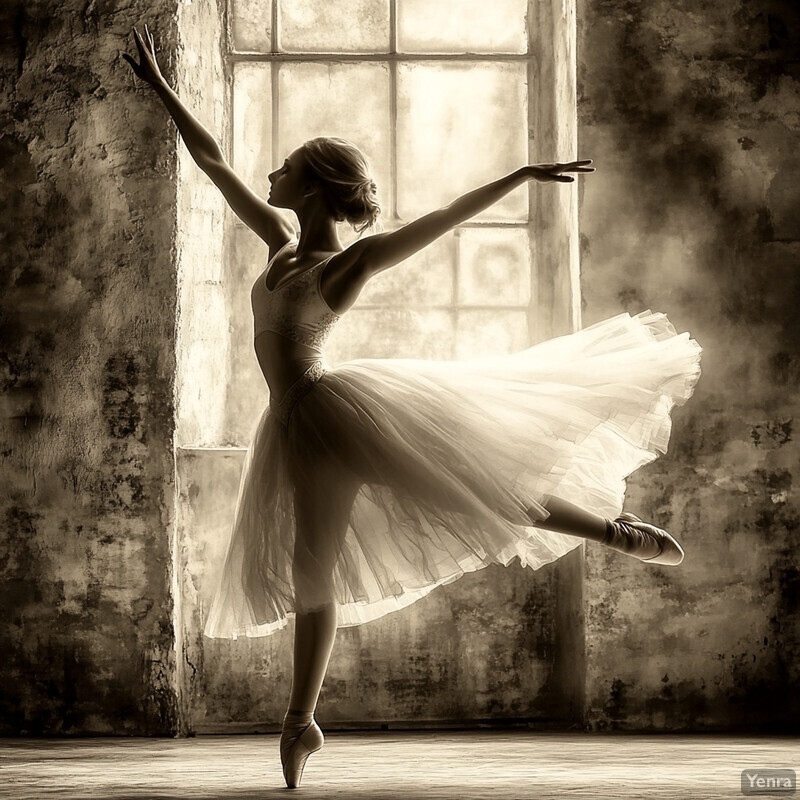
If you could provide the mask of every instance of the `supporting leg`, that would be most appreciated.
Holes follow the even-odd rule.
[[[295,545],[292,570],[295,594],[295,630],[293,674],[289,707],[284,719],[280,747],[286,785],[293,789],[299,785],[306,759],[323,745],[324,737],[313,717],[335,640],[337,628],[337,609],[333,588],[333,573],[347,530],[353,502],[361,484],[338,464],[315,458],[293,464],[295,532]]]
[[[294,656],[294,666],[289,709],[298,712],[313,712],[316,707],[319,695],[335,640],[337,628],[337,612],[336,605],[334,601],[320,610],[307,613],[297,613],[295,619]]]
[[[281,759],[286,783],[290,789],[299,786],[306,760],[310,754],[323,747],[324,737],[313,716],[335,639],[337,627],[336,603],[332,602],[320,610],[307,613],[296,613],[294,648],[294,667],[289,707],[283,721],[280,748]]]

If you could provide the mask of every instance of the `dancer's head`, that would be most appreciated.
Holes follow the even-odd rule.
[[[292,152],[282,167],[269,175],[273,187],[271,197],[273,204],[283,207],[296,208],[302,200],[318,190],[327,209],[336,221],[348,221],[358,233],[375,224],[380,213],[375,184],[370,177],[369,165],[364,155],[357,146],[347,140],[336,137],[318,137],[307,141],[299,148]],[[276,184],[285,175],[281,185]]]

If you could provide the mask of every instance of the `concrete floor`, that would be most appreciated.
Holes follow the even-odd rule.
[[[798,768],[800,750],[798,737],[755,737],[716,735],[664,735],[556,734],[527,731],[453,731],[445,732],[410,732],[328,733],[324,748],[310,757],[299,790],[287,790],[282,782],[277,735],[201,736],[192,739],[102,738],[80,739],[0,739],[0,799],[5,800],[77,799],[166,798],[271,798],[291,795],[312,798],[361,798],[372,800],[463,800],[557,798],[663,798],[670,800],[685,798],[741,798],[740,779],[743,768]]]

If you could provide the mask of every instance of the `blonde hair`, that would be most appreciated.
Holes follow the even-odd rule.
[[[348,221],[358,234],[375,224],[381,211],[377,198],[377,187],[371,178],[369,165],[362,151],[350,141],[337,137],[318,137],[304,142],[303,149],[309,171],[322,182],[323,193],[337,221]]]

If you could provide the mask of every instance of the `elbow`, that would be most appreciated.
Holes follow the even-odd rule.
[[[217,146],[216,148],[210,148],[195,157],[195,161],[198,167],[209,176],[218,168],[227,166],[227,162],[221,149]]]

